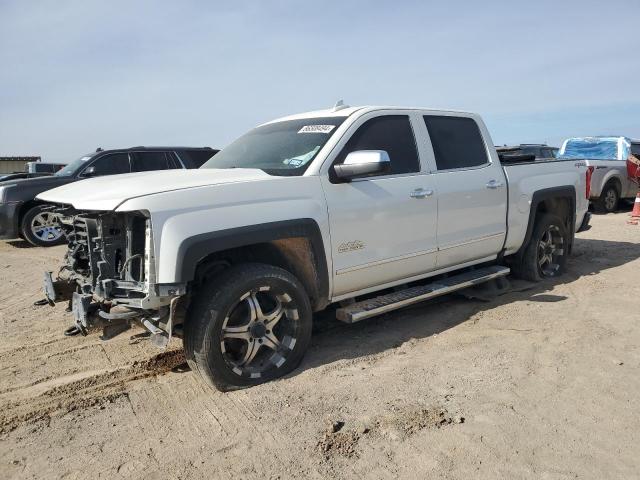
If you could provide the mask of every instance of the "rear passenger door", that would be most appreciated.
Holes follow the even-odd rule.
[[[136,152],[132,153],[132,171],[137,172],[161,170],[173,169],[180,168],[176,159],[174,159],[170,152],[160,151],[149,151],[145,152]]]
[[[336,148],[337,154],[331,163],[330,172],[322,175],[322,184],[327,200],[334,274],[333,295],[335,297],[396,281],[434,270],[436,255],[436,229],[437,207],[432,176],[425,172],[421,164],[412,123],[421,121],[418,114],[383,114],[377,112],[367,115],[355,122]],[[353,180],[349,183],[338,183],[330,174],[334,165],[342,163],[349,152],[362,150],[384,150],[389,154],[392,172]]]
[[[435,180],[438,202],[437,241],[438,245],[437,266],[443,268],[484,259],[494,258],[502,248],[506,234],[507,189],[505,176],[500,163],[492,161],[477,122],[472,117],[440,115],[424,115],[423,119],[427,128],[436,163]]]

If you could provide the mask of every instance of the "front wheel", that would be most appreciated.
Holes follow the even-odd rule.
[[[57,245],[64,243],[65,239],[62,231],[58,225],[58,215],[52,212],[44,205],[37,205],[28,210],[24,216],[21,223],[21,236],[32,245],[46,247]]]
[[[243,264],[231,267],[200,289],[188,314],[184,329],[184,347],[188,363],[207,383],[222,391],[252,386],[283,376],[298,366],[306,351],[311,339],[312,312],[308,296],[300,282],[290,273],[280,268],[262,264]]]
[[[529,242],[526,247],[521,260],[513,269],[515,276],[531,281],[539,281],[543,279],[556,277],[564,273],[568,254],[570,238],[566,227],[561,218],[552,214],[542,214],[536,219],[536,223]]]

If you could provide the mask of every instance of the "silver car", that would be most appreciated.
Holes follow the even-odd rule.
[[[638,186],[630,181],[627,175],[626,162],[631,152],[631,140],[622,136],[595,136],[593,137],[576,137],[565,140],[558,154],[559,158],[571,158],[584,160],[588,168],[588,177],[589,181],[587,187],[588,197],[598,212],[605,213],[614,212],[617,208],[620,200],[635,198]]]

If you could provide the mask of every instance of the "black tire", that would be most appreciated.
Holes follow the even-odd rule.
[[[594,202],[594,206],[595,210],[599,213],[611,213],[615,212],[618,208],[619,203],[620,199],[620,194],[615,184],[611,183],[607,183],[603,189],[598,199]]]
[[[222,391],[226,391],[253,386],[282,376],[290,372],[299,365],[310,343],[312,326],[312,310],[308,296],[302,284],[288,271],[269,265],[248,263],[231,267],[200,288],[189,310],[184,328],[184,344],[185,354],[190,367],[210,385]],[[258,309],[253,308],[254,302],[258,304]],[[277,320],[277,312],[281,312]]]
[[[531,281],[537,282],[547,278],[554,278],[564,273],[568,256],[570,239],[566,226],[559,216],[551,214],[538,214],[532,234],[519,262],[511,267],[516,277]],[[551,240],[551,244],[546,243]]]
[[[20,236],[34,246],[48,247],[58,245],[65,243],[65,238],[60,229],[55,228],[54,214],[48,211],[45,205],[37,205],[28,210],[23,217],[20,226]],[[38,229],[39,226],[43,228]]]

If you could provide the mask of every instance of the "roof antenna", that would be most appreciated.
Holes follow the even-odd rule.
[[[332,112],[336,112],[343,109],[348,108],[349,108],[349,105],[344,104],[344,102],[342,99],[337,101],[332,110]]]

